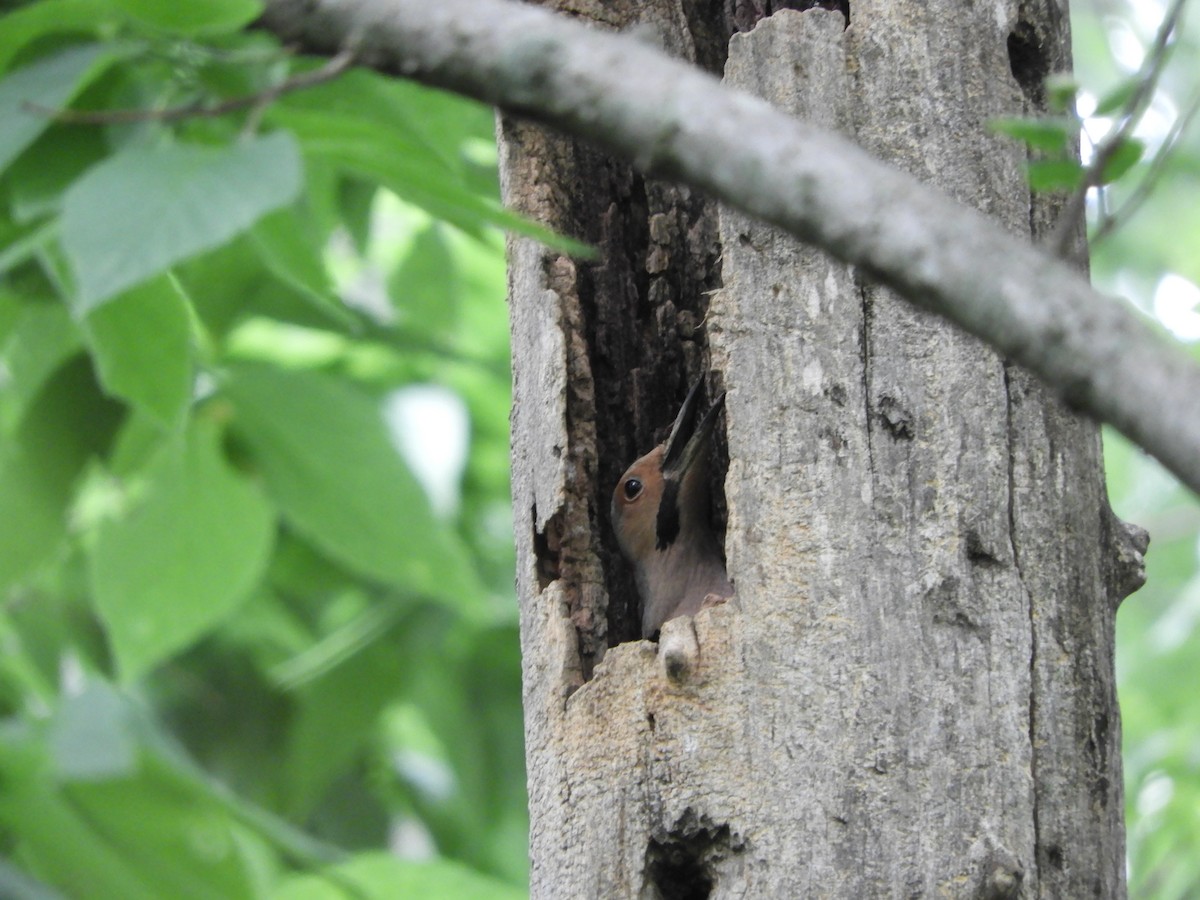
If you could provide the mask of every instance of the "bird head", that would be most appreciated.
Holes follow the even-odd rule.
[[[657,553],[665,552],[698,528],[708,532],[707,462],[717,415],[724,403],[724,394],[719,395],[703,417],[699,417],[701,380],[691,389],[673,425],[667,440],[634,462],[621,477],[613,493],[611,508],[615,531],[623,553],[636,565],[646,564]]]

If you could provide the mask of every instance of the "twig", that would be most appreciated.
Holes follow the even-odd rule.
[[[54,109],[27,101],[21,105],[26,111],[45,116],[63,124],[97,125],[122,124],[152,121],[169,123],[194,118],[216,118],[245,108],[262,109],[284,95],[330,81],[348,69],[355,62],[355,49],[347,47],[315,69],[295,75],[258,93],[227,99],[212,105],[202,105],[199,101],[160,109],[124,109],[90,110]]]
[[[1085,170],[1083,179],[1066,204],[1049,244],[1052,252],[1064,259],[1071,257],[1076,224],[1084,212],[1087,194],[1090,189],[1101,185],[1105,170],[1116,152],[1124,145],[1139,122],[1151,100],[1165,64],[1171,37],[1177,30],[1185,0],[1176,0],[1165,15],[1139,75],[1138,87],[1127,103],[1119,125],[1108,133],[1096,146],[1092,160]]]
[[[1161,146],[1150,163],[1145,174],[1121,206],[1113,213],[1102,211],[1099,221],[1090,238],[1090,244],[1095,245],[1108,236],[1130,218],[1147,198],[1163,171],[1182,135],[1200,110],[1200,89],[1198,89],[1183,113],[1177,117]]]

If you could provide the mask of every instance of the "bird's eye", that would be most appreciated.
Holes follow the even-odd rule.
[[[643,484],[640,479],[634,478],[629,478],[624,483],[623,488],[625,497],[627,501],[633,501],[643,492]]]

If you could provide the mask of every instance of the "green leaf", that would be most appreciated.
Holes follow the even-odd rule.
[[[67,48],[11,73],[0,82],[0,121],[5,125],[0,131],[0,173],[6,168],[53,123],[50,111],[62,109],[84,85],[101,70],[97,60],[108,60],[100,45],[87,44]]]
[[[5,371],[4,388],[0,393],[0,434],[10,433],[24,415],[34,397],[59,366],[81,349],[79,330],[63,306],[58,302],[24,303],[13,330],[0,350],[0,370]]]
[[[73,897],[94,896],[120,897],[124,900],[155,900],[155,894],[146,884],[135,862],[114,851],[103,834],[98,833],[42,771],[32,777],[23,771],[17,776],[8,760],[0,759],[0,772],[5,778],[6,790],[0,794],[0,819],[19,847],[23,867]]]
[[[358,69],[330,83],[288,96],[268,112],[268,120],[293,130],[301,141],[306,154],[335,163],[345,176],[382,185],[400,197],[470,234],[479,234],[484,227],[493,226],[528,235],[586,258],[595,252],[586,245],[555,233],[503,208],[497,196],[477,190],[468,180],[468,168],[457,145],[466,135],[459,115],[430,117],[438,93],[422,88],[411,88]]]
[[[1058,119],[1000,118],[992,120],[988,123],[990,129],[1022,141],[1031,147],[1048,152],[1062,153],[1078,131],[1078,122],[1066,118]]]
[[[112,301],[92,310],[84,320],[84,329],[102,384],[108,393],[126,400],[165,427],[172,428],[180,424],[191,395],[193,375],[189,349],[190,321],[186,300],[171,278],[161,276],[125,292]]]
[[[159,0],[111,0],[112,4],[135,18],[153,27],[183,35],[193,35],[235,32],[261,15],[264,5],[256,0],[189,0],[185,2],[163,2]]]
[[[1074,78],[1065,73],[1055,73],[1045,78],[1045,84],[1048,108],[1055,112],[1064,112],[1073,111],[1076,97],[1079,90],[1079,84]]]
[[[82,466],[92,453],[108,445],[120,410],[99,395],[86,359],[81,355],[57,370],[32,400],[11,441],[0,449],[0,523],[20,523],[18,527],[0,527],[0,590],[19,581],[49,557],[67,534],[67,513]]]
[[[293,201],[301,189],[302,169],[298,150],[291,136],[280,132],[222,147],[184,145],[131,147],[91,169],[66,192],[62,220],[62,242],[79,286],[74,309],[80,315],[187,257],[222,244],[272,210]]]
[[[353,326],[355,320],[333,291],[322,258],[322,250],[315,236],[307,231],[308,222],[292,208],[275,211],[261,220],[250,231],[250,236],[268,270],[284,283],[293,288],[329,320],[344,329]]]
[[[418,897],[424,900],[526,900],[527,892],[448,860],[415,862],[398,859],[392,854],[380,853],[360,853],[351,861],[316,875],[301,875],[286,880],[270,896],[272,900],[389,900],[399,897]]]
[[[264,293],[286,293],[290,296],[295,293],[291,288],[282,286],[264,269],[262,254],[247,232],[208,253],[185,260],[175,267],[172,273],[179,281],[206,332],[217,340],[222,340],[228,331],[249,314],[260,314],[261,298]],[[297,305],[304,304],[306,311],[313,309],[310,302],[297,300]]]
[[[60,212],[63,193],[85,170],[107,156],[111,150],[102,129],[75,125],[56,125],[45,132],[28,152],[24,153],[12,166],[10,183],[13,219],[19,223],[27,223]]]
[[[127,713],[127,703],[109,686],[100,681],[87,684],[81,693],[65,698],[50,725],[48,742],[56,775],[63,780],[91,780],[130,776],[137,768],[138,747]]]
[[[409,662],[392,642],[378,642],[364,648],[336,668],[324,673],[292,694],[294,712],[286,752],[282,760],[289,790],[286,808],[292,817],[301,820],[309,818],[317,802],[335,780],[352,770],[365,745],[377,734],[379,713],[402,691]],[[330,734],[340,735],[335,745],[328,740]]]
[[[34,259],[36,255],[40,253],[57,237],[58,225],[56,220],[51,219],[39,225],[26,228],[17,233],[12,234],[10,239],[4,242],[8,245],[0,249],[0,276],[4,276]]]
[[[1106,162],[1100,178],[1101,184],[1109,184],[1117,180],[1141,160],[1145,150],[1145,146],[1143,142],[1135,138],[1128,138],[1119,142]]]
[[[112,24],[115,18],[110,4],[101,0],[42,0],[22,7],[0,18],[0,71],[6,70],[14,57],[23,49],[35,41],[47,35],[83,34],[92,35]]]
[[[445,226],[435,221],[424,228],[414,237],[408,254],[389,279],[389,293],[401,316],[401,321],[409,327],[424,333],[436,335],[449,332],[454,324],[463,288],[457,267],[459,260],[444,237]]]
[[[237,409],[236,429],[249,443],[277,505],[290,524],[325,553],[362,574],[410,592],[443,599],[462,610],[477,609],[483,593],[472,564],[458,540],[433,517],[424,494],[391,441],[377,401],[326,375],[301,370],[286,372],[271,367],[250,365],[233,366],[223,388]]]
[[[89,681],[79,693],[66,700],[37,731],[27,728],[0,734],[0,818],[10,847],[15,845],[23,868],[72,897],[155,898],[176,897],[224,899],[260,897],[277,864],[257,828],[244,822],[240,811],[188,764],[165,750],[147,718],[129,699],[103,682]],[[89,759],[89,740],[99,742],[101,752],[110,758],[104,767]]]
[[[1075,190],[1082,182],[1085,170],[1081,164],[1073,160],[1039,160],[1028,163],[1026,167],[1027,177],[1033,191]]]
[[[378,190],[375,185],[356,178],[342,178],[337,180],[337,200],[341,220],[350,235],[356,250],[360,255],[364,255],[371,237],[372,223],[372,213]]]
[[[314,109],[279,109],[271,112],[269,119],[295,131],[303,143],[306,153],[334,161],[345,175],[383,185],[398,195],[470,233],[475,233],[485,226],[519,219],[501,208],[499,203],[468,190],[463,184],[462,177],[416,135],[407,132],[393,124],[359,118],[340,107]]]
[[[221,434],[216,423],[198,418],[182,438],[170,442],[154,460],[140,485],[135,482],[130,509],[122,517],[101,522],[89,546],[89,575],[98,611],[105,625],[124,681],[133,681],[207,632],[245,601],[263,573],[273,540],[273,513],[258,489],[230,468],[222,453]]]
[[[64,896],[43,883],[37,881],[24,873],[13,864],[0,859],[0,896],[17,900],[67,900]]]
[[[269,858],[260,836],[235,819],[218,797],[159,758],[147,758],[136,778],[95,781],[75,781],[62,790],[72,810],[102,838],[111,855],[129,863],[154,897],[192,897],[210,900],[253,900],[259,893],[262,861]],[[75,895],[122,897],[126,895],[98,891]]]
[[[1124,80],[1098,100],[1093,116],[1108,116],[1124,109],[1141,87],[1144,77],[1139,73]]]
[[[366,647],[378,641],[394,624],[400,614],[401,608],[397,603],[367,603],[363,597],[364,608],[352,618],[344,622],[296,655],[271,667],[268,673],[271,680],[285,690],[293,690],[336,669],[348,660],[358,658]],[[356,591],[351,599],[360,600]],[[336,598],[335,602],[346,598]]]

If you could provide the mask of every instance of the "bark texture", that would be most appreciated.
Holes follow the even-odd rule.
[[[526,216],[597,246],[599,260],[580,264],[520,238],[510,241],[510,288],[514,358],[514,430],[535,429],[538,437],[513,446],[523,465],[533,464],[534,493],[518,497],[518,528],[534,534],[539,543],[543,586],[550,576],[580,589],[567,593],[568,612],[580,636],[577,688],[611,645],[639,636],[637,597],[629,571],[618,563],[619,553],[609,522],[609,492],[628,463],[662,439],[692,380],[706,369],[703,322],[709,295],[720,285],[715,204],[688,189],[642,178],[631,166],[575,140],[557,136],[536,125],[505,117],[500,120],[501,167],[506,203]],[[688,61],[720,67],[727,38],[718,6],[704,19],[692,20],[678,3],[631,3],[563,3],[561,9],[615,29],[633,29]]]
[[[520,210],[602,248],[598,263],[573,263],[519,238],[510,243],[514,381],[513,444],[531,815],[533,897],[1119,897],[1124,895],[1120,739],[1113,672],[1113,618],[1117,601],[1134,586],[1143,543],[1107,510],[1097,429],[1067,412],[1029,377],[975,340],[781,232],[639,176],[623,165],[531,125],[501,121],[505,199]],[[570,11],[617,29],[640,25],[676,55],[717,66],[728,51],[726,81],[846,136],[1025,235],[1049,227],[1054,211],[1029,198],[1013,148],[987,135],[987,118],[1037,111],[1042,75],[1067,66],[1066,7],[1055,2],[856,1],[849,29],[839,12],[783,10],[747,29],[736,8],[664,1],[570,5]],[[632,586],[611,537],[607,501],[620,470],[652,445],[701,368],[728,390],[727,557],[738,596],[727,605],[668,623],[658,644],[632,640],[637,620]]]

